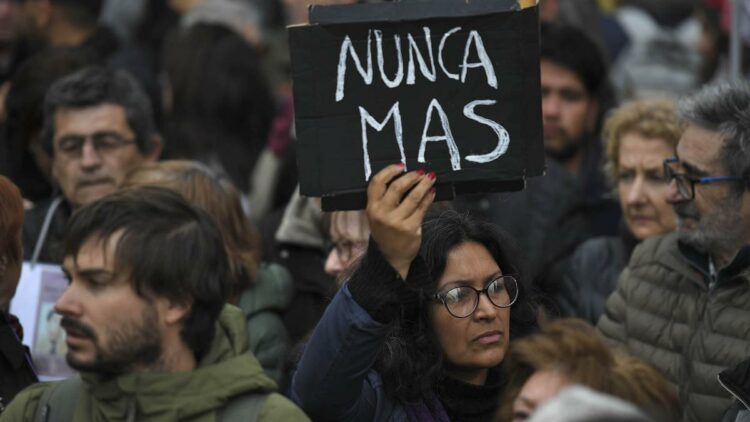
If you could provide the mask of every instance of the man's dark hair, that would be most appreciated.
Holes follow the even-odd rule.
[[[745,188],[750,187],[750,85],[746,82],[732,84],[728,83],[717,83],[706,86],[696,93],[681,100],[678,106],[678,115],[684,123],[695,125],[721,134],[724,142],[719,156],[728,172],[727,176],[734,176],[743,178]]]
[[[214,324],[230,292],[230,277],[227,257],[220,232],[212,218],[205,212],[189,204],[177,193],[163,188],[151,187],[140,187],[122,190],[83,207],[74,213],[68,224],[64,247],[65,256],[76,257],[82,246],[92,239],[104,247],[113,234],[123,233],[115,249],[113,268],[116,273],[128,276],[137,294],[144,298],[162,297],[177,303],[191,303],[192,307],[184,322],[181,337],[200,360],[214,336]]]
[[[541,28],[541,43],[540,60],[548,60],[570,70],[578,76],[590,96],[598,97],[606,82],[608,71],[606,62],[599,46],[583,32],[573,27],[556,24],[550,24],[542,23]]]
[[[55,82],[47,92],[44,102],[44,126],[42,136],[45,148],[53,155],[53,141],[55,132],[54,119],[56,111],[61,108],[82,108],[106,104],[120,105],[124,108],[128,124],[136,136],[136,144],[142,153],[149,153],[156,146],[157,130],[154,122],[152,106],[148,97],[136,80],[125,71],[96,66],[91,66],[67,76]]]
[[[51,0],[49,1],[57,7],[62,8],[63,14],[66,20],[72,24],[79,26],[87,27],[96,26],[103,4],[103,0]]]

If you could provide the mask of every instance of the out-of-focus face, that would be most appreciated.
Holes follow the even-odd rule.
[[[66,360],[71,367],[84,371],[115,374],[129,372],[154,363],[161,357],[165,328],[162,311],[168,307],[168,301],[163,298],[145,299],[137,294],[130,280],[121,273],[116,272],[114,267],[115,253],[121,234],[117,233],[104,243],[90,239],[84,243],[76,257],[66,256],[63,267],[70,284],[55,305],[55,311],[62,315],[61,326],[65,330],[68,349]]]
[[[482,293],[475,311],[466,318],[457,318],[449,313],[443,303],[436,302],[432,305],[430,314],[432,326],[447,362],[446,371],[452,377],[472,384],[484,384],[488,370],[502,362],[508,347],[510,331],[510,307],[500,308],[491,303],[486,293]],[[471,241],[458,245],[448,252],[444,273],[437,282],[437,294],[449,292],[453,287],[470,286],[480,291],[503,273],[496,261],[484,246],[476,242]]]
[[[17,38],[19,30],[20,6],[20,2],[13,0],[0,0],[0,47],[11,45]]]
[[[369,225],[364,211],[338,211],[332,213],[330,230],[331,240],[333,246],[325,262],[325,271],[332,276],[337,277],[347,270],[366,250],[370,233]]]
[[[667,185],[664,178],[663,167],[663,161],[674,154],[673,148],[665,141],[660,139],[648,139],[636,133],[625,133],[620,140],[619,156],[617,166],[617,188],[625,222],[633,235],[639,240],[673,231],[676,226],[676,216],[670,204],[666,202],[665,196]]]
[[[18,285],[21,273],[21,262],[14,262],[9,256],[0,257],[0,310],[6,307],[14,296]]]
[[[548,60],[542,59],[541,64],[541,81],[543,125],[545,150],[554,157],[565,157],[571,155],[569,151],[577,151],[580,146],[586,132],[593,129],[598,109],[597,101],[590,96],[579,77],[571,70]]]
[[[571,383],[569,379],[558,372],[544,370],[535,372],[525,383],[513,403],[513,422],[519,422],[527,420],[537,408],[555,396]]]
[[[732,190],[739,182],[721,182],[706,184],[695,184],[693,200],[681,196],[674,181],[667,186],[666,199],[672,206],[678,217],[677,227],[683,240],[704,251],[724,253],[750,236],[750,218],[747,203],[748,194],[746,189],[739,196]],[[687,127],[678,144],[676,152],[680,162],[673,166],[673,171],[695,178],[714,176],[730,176],[720,157],[723,140],[720,133],[692,125]]]
[[[124,107],[106,103],[82,108],[61,108],[54,114],[55,131],[53,139],[53,176],[60,185],[67,200],[75,207],[83,206],[115,191],[128,171],[146,161],[155,160],[158,154],[158,150],[148,154],[142,154],[136,145],[135,134],[128,124]]]

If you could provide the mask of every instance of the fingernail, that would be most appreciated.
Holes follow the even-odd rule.
[[[428,174],[428,177],[433,180],[436,178],[436,173],[433,171]]]
[[[397,166],[402,168],[406,166],[405,165],[403,162],[400,162],[396,164]]]
[[[430,193],[434,194],[435,192],[436,194],[436,188],[434,187],[430,189]]]
[[[423,176],[425,173],[426,172],[422,169],[419,169],[416,171],[418,175]]]

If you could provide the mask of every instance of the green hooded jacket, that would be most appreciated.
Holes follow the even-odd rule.
[[[125,374],[115,378],[105,379],[93,373],[82,373],[83,387],[75,411],[73,420],[94,422],[113,421],[177,421],[208,422],[219,421],[218,414],[232,398],[250,393],[269,394],[258,416],[258,421],[309,421],[306,415],[289,400],[276,393],[276,384],[267,377],[253,355],[247,352],[248,344],[243,312],[228,304],[221,312],[211,347],[195,369],[190,372]],[[43,393],[52,383],[41,383],[29,387],[20,393],[0,416],[0,422],[32,422],[39,406],[39,401]]]

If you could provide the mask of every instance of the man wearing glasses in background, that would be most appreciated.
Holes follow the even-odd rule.
[[[658,367],[678,389],[684,413],[683,421],[717,421],[728,406],[732,395],[723,388],[717,377],[719,373],[750,355],[750,204],[750,87],[746,85],[713,85],[682,101],[678,110],[686,128],[677,146],[675,156],[664,161],[664,170],[668,183],[664,194],[678,216],[678,232],[661,237],[646,240],[637,248],[619,280],[617,289],[608,299],[606,310],[598,325],[603,334],[630,352]]]
[[[90,67],[65,77],[54,83],[47,92],[44,104],[44,126],[42,132],[42,143],[52,157],[52,175],[62,192],[62,196],[41,202],[27,212],[23,232],[24,260],[61,263],[59,250],[64,228],[72,211],[115,191],[127,172],[146,161],[155,161],[161,153],[162,144],[154,123],[152,107],[146,94],[134,79],[124,72],[98,67]]]

